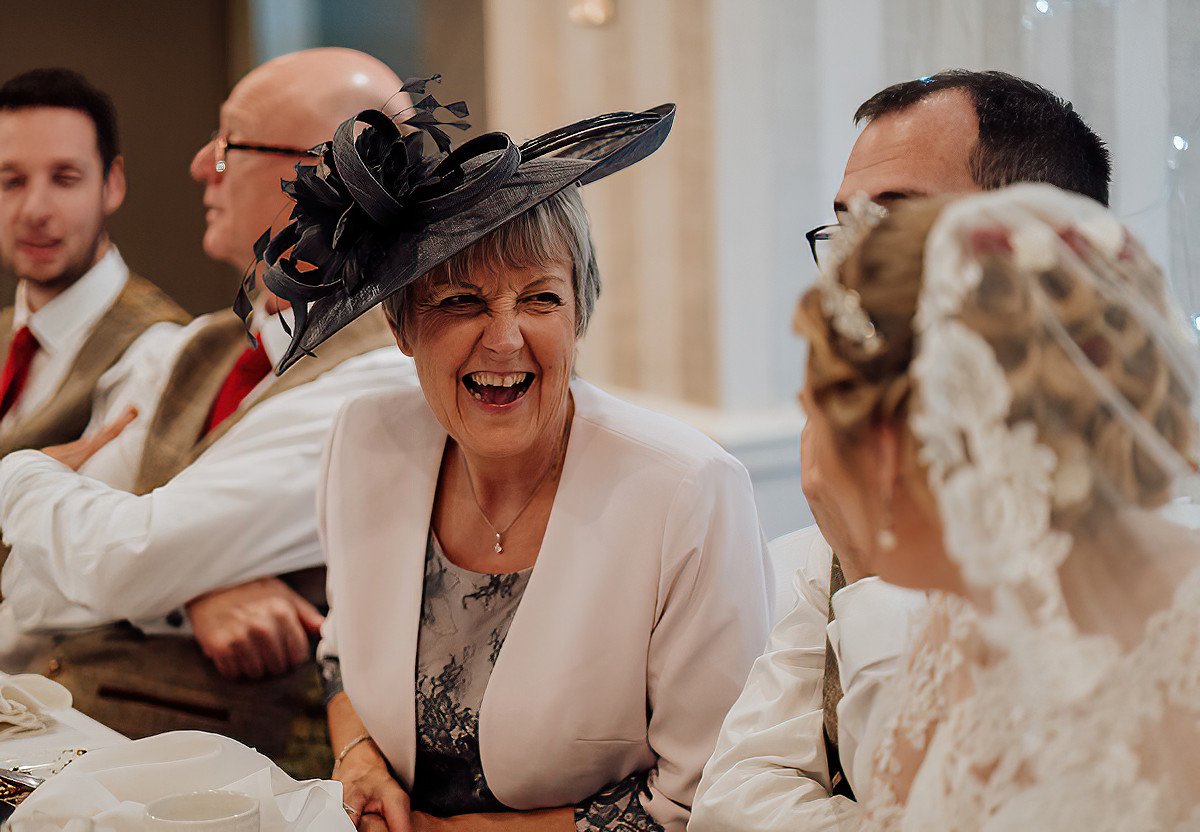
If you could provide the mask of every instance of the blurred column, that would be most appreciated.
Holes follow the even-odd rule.
[[[1074,80],[1074,34],[1077,28],[1074,18],[1072,5],[1064,0],[1025,0],[1020,21],[1025,32],[1020,49],[1021,62],[1019,74],[1045,86],[1067,100],[1074,100],[1076,96]]]
[[[250,17],[254,53],[252,67],[278,56],[317,45],[320,32],[319,23],[319,10],[317,0],[251,0]]]
[[[820,81],[815,123],[820,143],[821,177],[818,183],[822,201],[826,204],[829,218],[823,222],[832,221],[832,201],[839,187],[849,153],[859,131],[852,121],[853,114],[859,104],[892,81],[912,77],[911,72],[892,78],[888,70],[890,49],[885,35],[885,0],[819,0],[815,19],[817,56],[815,71]],[[893,0],[886,6],[895,10]]]
[[[1126,1],[1116,3],[1114,11],[1114,110],[1117,114],[1115,135],[1112,143],[1114,178],[1112,201],[1114,209],[1146,246],[1151,255],[1160,263],[1169,263],[1168,182],[1166,160],[1170,141],[1167,63],[1168,32],[1165,0]]]
[[[487,0],[485,7],[489,125],[525,137],[609,109],[639,109],[674,100],[679,108],[673,135],[654,158],[585,190],[604,282],[597,313],[580,353],[581,374],[623,396],[690,421],[740,456],[752,470],[769,534],[800,525],[806,516],[798,482],[798,437],[801,421],[795,399],[802,373],[802,351],[789,326],[796,300],[813,275],[802,232],[828,219],[830,201],[853,135],[851,103],[826,103],[823,94],[845,89],[834,77],[847,70],[856,96],[861,60],[845,57],[861,47],[864,24],[883,0],[867,1],[862,12],[834,13],[845,4],[812,0],[614,0],[607,4],[566,0]],[[822,106],[838,109],[838,139],[813,142],[813,123],[823,118]],[[827,26],[850,43],[822,43],[821,26]],[[819,73],[821,59],[831,61],[838,72]]]
[[[712,127],[720,155],[709,168],[715,194],[714,232],[716,268],[713,278],[717,312],[713,329],[719,386],[714,404],[742,413],[778,401],[778,393],[773,390],[771,314],[773,274],[777,267],[772,236],[778,149],[788,139],[773,127],[777,112],[787,108],[787,103],[776,101],[769,81],[774,57],[771,26],[777,4],[713,0],[712,61],[713,91],[719,115]]]
[[[716,241],[712,203],[713,161],[717,154],[713,126],[710,4],[681,0],[622,1],[598,5],[612,10],[611,18],[579,23],[577,0],[488,0],[485,6],[486,67],[490,126],[524,138],[608,110],[642,109],[668,101],[678,102],[679,112],[671,138],[655,156],[632,169],[588,187],[583,196],[591,214],[603,281],[601,300],[580,357],[580,372],[597,382],[670,400],[701,405],[716,404],[720,379],[714,358],[713,313]]]
[[[1196,93],[1197,66],[1200,61],[1200,16],[1196,12],[1195,0],[1168,0],[1169,47],[1168,52],[1170,123],[1169,143],[1166,149],[1170,194],[1170,232],[1172,247],[1170,270],[1174,285],[1194,323],[1200,323],[1200,194],[1200,97]]]

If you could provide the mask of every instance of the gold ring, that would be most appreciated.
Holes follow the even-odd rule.
[[[345,803],[343,803],[343,808],[347,815],[352,817],[359,814],[359,810],[357,810]]]

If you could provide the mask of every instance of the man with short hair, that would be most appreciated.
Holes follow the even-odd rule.
[[[698,790],[689,827],[692,832],[852,829],[860,817],[847,798],[868,788],[873,746],[888,712],[883,691],[898,669],[914,615],[924,608],[924,594],[886,584],[861,568],[878,541],[867,539],[862,524],[854,521],[871,508],[832,501],[826,472],[817,469],[811,443],[833,441],[806,423],[801,439],[802,483],[817,525],[780,538],[772,544],[772,556],[796,564],[797,606],[777,624],[764,654],[756,662],[741,696],[729,713]],[[889,87],[868,99],[855,114],[856,123],[867,122],[851,152],[834,205],[837,215],[844,214],[852,196],[861,192],[884,206],[901,199],[993,189],[1020,181],[1047,182],[1107,202],[1110,165],[1107,149],[1067,102],[1036,84],[1004,73],[951,70]],[[819,262],[816,241],[836,235],[835,225],[809,232]]]
[[[0,526],[14,550],[2,576],[1,620],[21,631],[53,634],[53,645],[22,665],[49,674],[72,690],[77,708],[131,737],[190,727],[226,734],[256,747],[298,776],[327,776],[329,764],[321,699],[310,643],[323,621],[324,574],[313,506],[324,438],[341,404],[351,396],[416,382],[411,362],[397,349],[380,311],[368,313],[278,379],[270,371],[289,343],[278,300],[270,296],[255,314],[257,344],[249,347],[241,319],[228,310],[204,316],[182,331],[171,348],[129,356],[132,378],[125,401],[113,401],[108,419],[132,404],[143,414],[109,444],[86,437],[72,446],[15,454],[0,462]],[[206,253],[242,270],[254,260],[254,242],[269,227],[282,228],[289,210],[279,182],[347,117],[392,100],[402,83],[385,64],[349,49],[315,49],[280,57],[252,71],[236,86],[222,108],[218,136],[200,149],[192,163],[192,177],[203,183],[207,212]],[[276,677],[258,682],[231,682],[227,676]]]
[[[120,152],[115,110],[109,97],[77,73],[64,69],[36,69],[15,77],[0,86],[0,264],[18,280],[15,305],[0,311],[0,456],[14,450],[60,444],[77,439],[89,424],[95,397],[110,395],[121,379],[103,376],[128,350],[146,348],[172,337],[189,316],[157,287],[129,271],[107,231],[107,220],[121,207],[126,189],[123,158]]]
[[[861,190],[881,204],[903,197],[997,189],[1018,182],[1045,182],[1108,204],[1111,164],[1105,143],[1089,128],[1070,103],[1037,84],[1003,72],[954,69],[893,85],[868,98],[855,112],[854,122],[866,125],[852,149],[834,207],[840,214],[851,195]]]

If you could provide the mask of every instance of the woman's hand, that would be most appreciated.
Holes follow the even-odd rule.
[[[410,804],[408,795],[390,773],[385,760],[371,741],[361,743],[349,752],[334,772],[333,778],[343,784],[343,803],[349,808],[348,813],[358,829],[364,832],[415,832],[410,817]]]
[[[568,808],[476,814],[467,814],[441,818],[418,812],[411,812],[411,832],[576,832],[574,808]]]

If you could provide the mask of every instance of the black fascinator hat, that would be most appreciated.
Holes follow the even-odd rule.
[[[295,180],[283,182],[283,190],[296,201],[287,226],[272,238],[269,229],[255,245],[256,261],[244,279],[234,309],[249,325],[260,268],[263,287],[291,303],[295,316],[291,342],[276,371],[280,374],[352,320],[503,224],[569,186],[591,183],[647,157],[663,143],[673,124],[675,104],[666,104],[641,112],[614,112],[571,124],[517,146],[507,134],[493,131],[453,148],[444,127],[466,128],[467,109],[463,101],[443,106],[424,90],[435,78],[407,80],[401,90],[420,97],[402,120],[376,110],[366,110],[340,125],[332,140],[311,150],[316,162],[297,164]],[[433,140],[438,152],[426,156],[425,141]],[[444,112],[458,120],[440,120]]]

